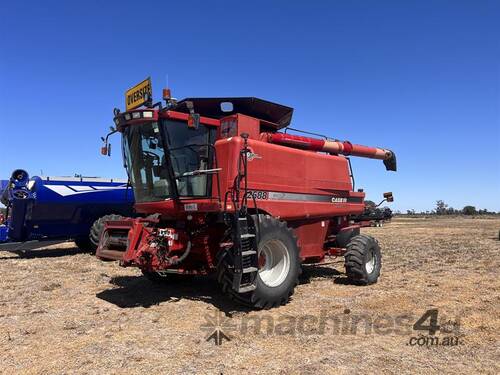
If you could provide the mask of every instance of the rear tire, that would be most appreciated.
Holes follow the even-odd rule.
[[[257,245],[259,257],[265,257],[263,262],[259,267],[255,290],[241,294],[232,289],[232,276],[231,267],[223,257],[219,263],[217,278],[222,287],[223,292],[236,301],[245,305],[261,309],[267,309],[286,304],[294,292],[295,287],[298,283],[301,272],[300,252],[295,235],[291,229],[287,227],[286,223],[267,215],[259,215],[261,223],[257,224],[257,215],[252,215],[256,229],[258,239]]]
[[[376,283],[380,275],[382,260],[380,248],[378,243],[373,237],[361,234],[360,235],[353,237],[347,246],[347,250],[345,254],[345,267],[347,276],[350,281],[359,285],[367,285]]]
[[[118,220],[122,220],[124,217],[120,215],[114,214],[109,214],[111,215],[106,215],[96,220],[91,227],[88,239],[90,246],[89,250],[93,253],[95,253],[99,244],[100,238],[102,233],[104,229],[104,225],[106,221]]]

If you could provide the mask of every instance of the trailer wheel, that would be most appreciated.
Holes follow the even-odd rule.
[[[348,278],[354,283],[360,285],[367,285],[376,283],[380,274],[382,262],[381,252],[378,243],[373,237],[361,234],[352,238],[347,246],[347,250],[345,254],[345,267]]]
[[[296,237],[291,229],[287,227],[286,223],[266,215],[259,215],[259,222],[257,226],[257,215],[251,215],[257,228],[261,228],[257,236],[258,240],[259,268],[255,290],[239,294],[232,288],[231,267],[222,258],[219,264],[218,273],[218,280],[222,285],[222,290],[235,300],[245,305],[257,308],[266,309],[279,306],[287,303],[299,281],[299,277],[301,273],[300,250],[298,246]]]
[[[106,215],[96,220],[91,227],[88,239],[90,246],[86,248],[94,254],[99,244],[100,237],[104,228],[104,224],[106,221],[119,220],[123,219],[123,216],[115,214],[109,214],[111,215]]]

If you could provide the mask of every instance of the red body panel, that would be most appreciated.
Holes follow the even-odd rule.
[[[248,163],[248,188],[253,191],[274,192],[286,193],[281,197],[274,199],[263,199],[256,197],[258,207],[271,215],[285,220],[318,219],[363,212],[364,207],[363,203],[364,193],[356,193],[351,191],[352,185],[349,175],[347,161],[344,157],[334,156],[284,147],[256,140],[249,140],[248,144],[254,155]],[[237,174],[238,157],[243,141],[241,137],[230,137],[216,142],[217,155],[219,155],[220,177],[223,192],[231,187]],[[332,197],[345,198],[346,201],[340,200],[332,203]],[[318,196],[323,196],[323,201],[317,201]],[[249,199],[249,207],[253,207],[253,202]],[[287,193],[294,196],[287,200]]]

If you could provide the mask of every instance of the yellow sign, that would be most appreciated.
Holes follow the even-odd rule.
[[[126,111],[139,107],[152,97],[152,87],[151,80],[148,76],[148,78],[130,89],[126,91],[125,95],[126,107]]]

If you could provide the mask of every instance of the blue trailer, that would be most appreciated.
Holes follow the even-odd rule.
[[[119,216],[130,217],[133,213],[134,198],[132,189],[128,187],[126,180],[75,176],[76,177],[51,177],[35,176],[30,178],[27,172],[23,170],[15,170],[9,180],[0,181],[0,202],[7,207],[4,222],[0,227],[0,249],[13,250],[22,250],[35,249],[55,243],[73,240],[81,250],[94,251],[97,246],[101,229],[105,220],[115,219]]]

